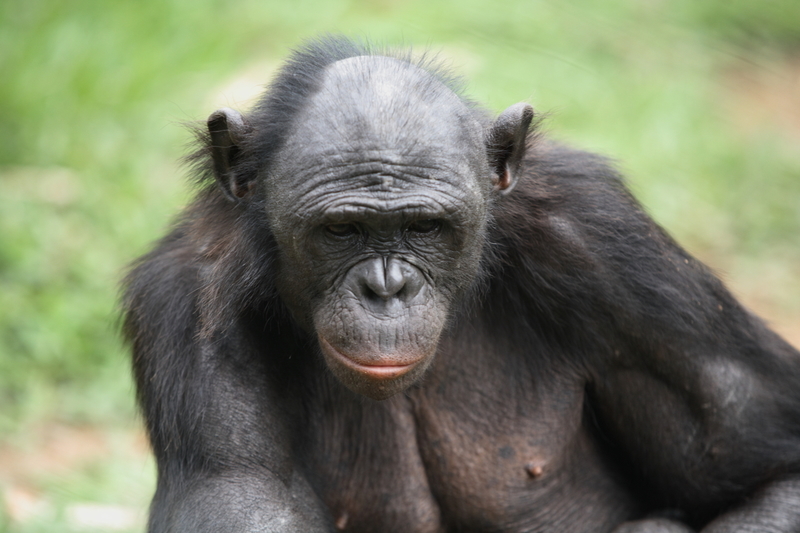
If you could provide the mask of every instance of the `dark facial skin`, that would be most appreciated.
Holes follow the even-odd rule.
[[[279,290],[299,321],[315,333],[326,360],[334,374],[351,390],[375,399],[386,399],[418,380],[430,363],[454,302],[463,294],[477,274],[487,223],[487,200],[492,191],[492,178],[480,137],[481,127],[471,111],[449,89],[418,68],[389,58],[357,57],[335,63],[328,68],[320,91],[310,99],[266,181],[267,213],[280,250]],[[430,84],[433,89],[420,94],[396,84],[399,70],[408,84]]]

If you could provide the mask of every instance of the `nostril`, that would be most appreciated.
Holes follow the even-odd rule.
[[[380,294],[380,289],[376,290],[368,283],[364,283],[361,290],[362,298],[367,301],[374,303],[377,303],[385,300],[386,298]]]

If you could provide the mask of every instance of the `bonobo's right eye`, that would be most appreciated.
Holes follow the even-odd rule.
[[[338,224],[330,224],[325,227],[326,231],[330,234],[337,237],[345,237],[357,234],[358,230],[354,224],[344,223]]]

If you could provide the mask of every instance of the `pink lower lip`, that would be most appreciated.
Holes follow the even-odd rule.
[[[323,344],[327,352],[333,354],[341,363],[358,372],[372,377],[384,379],[396,378],[406,373],[419,363],[419,360],[413,362],[405,365],[394,365],[390,364],[368,365],[356,362],[336,349],[326,340],[322,337],[319,337],[320,343]]]

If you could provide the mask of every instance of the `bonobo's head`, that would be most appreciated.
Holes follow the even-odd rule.
[[[236,178],[235,163],[242,137],[264,138],[270,125],[251,121],[228,109],[217,111],[209,120],[216,172],[224,191],[236,201],[247,202],[258,197],[279,248],[277,289],[298,322],[312,332],[331,371],[349,389],[375,399],[383,399],[403,390],[420,378],[431,362],[450,312],[478,274],[492,196],[506,193],[513,187],[533,111],[526,103],[512,106],[493,122],[454,93],[440,77],[406,61],[380,56],[361,55],[333,61],[321,68],[311,90],[285,126],[280,142],[251,184]],[[251,140],[250,154],[259,154],[257,142]]]

